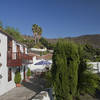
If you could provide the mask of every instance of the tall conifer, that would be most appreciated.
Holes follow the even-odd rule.
[[[53,64],[51,72],[52,74],[53,85],[55,93],[56,100],[72,100],[75,95],[75,94],[77,90],[78,71],[78,66],[79,60],[78,49],[77,45],[73,44],[75,43],[63,41],[62,43],[61,39],[57,44],[55,49],[54,51],[53,60]]]

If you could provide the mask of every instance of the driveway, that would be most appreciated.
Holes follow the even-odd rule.
[[[36,79],[32,78],[26,82],[23,82],[21,87],[19,87],[15,88],[1,96],[0,95],[0,100],[31,100],[31,98],[32,98],[41,91],[45,89],[45,80],[42,78],[38,78]]]

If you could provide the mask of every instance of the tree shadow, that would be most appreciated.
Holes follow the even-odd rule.
[[[32,78],[29,80],[25,82],[22,82],[22,85],[27,88],[30,89],[30,90],[36,92],[34,93],[37,93],[28,100],[32,100],[32,98],[33,98],[38,94],[45,89],[45,87],[46,83],[44,82],[46,82],[45,79],[38,77],[36,78]]]

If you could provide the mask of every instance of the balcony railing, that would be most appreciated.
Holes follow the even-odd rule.
[[[7,57],[7,66],[14,66],[12,67],[18,66],[22,66],[22,58],[21,53],[17,52],[8,52]]]
[[[15,66],[13,67],[18,66],[22,66],[24,64],[29,64],[33,63],[32,56],[27,55],[29,54],[24,54],[20,52],[8,52],[7,61],[7,66]]]

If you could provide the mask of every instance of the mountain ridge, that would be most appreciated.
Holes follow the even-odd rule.
[[[96,48],[100,48],[100,34],[92,34],[88,35],[83,35],[75,37],[67,37],[61,38],[65,40],[70,40],[76,42],[76,43],[85,44],[87,43],[91,45]],[[47,39],[49,43],[55,43],[60,39],[55,38],[57,39]]]

